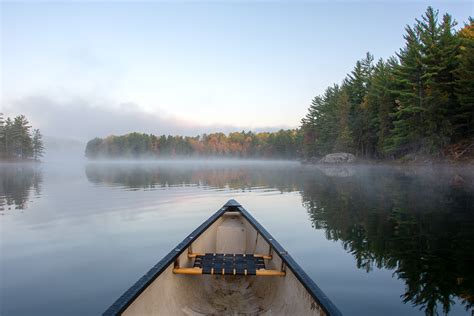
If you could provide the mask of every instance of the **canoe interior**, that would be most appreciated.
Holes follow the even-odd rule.
[[[132,295],[125,294],[120,300],[129,300],[118,312],[109,314],[130,315],[216,315],[220,314],[259,315],[329,315],[327,305],[323,306],[299,279],[282,257],[288,255],[275,248],[271,237],[256,229],[255,225],[238,208],[229,207],[216,217],[210,225],[197,236],[190,235],[186,243],[187,247],[175,249],[176,255],[160,269],[160,273]],[[192,268],[195,259],[190,257],[189,253],[261,254],[270,255],[271,259],[265,259],[266,268],[286,272],[285,276],[245,276],[223,275],[184,275],[172,273],[174,268]],[[108,310],[114,310],[113,306]]]

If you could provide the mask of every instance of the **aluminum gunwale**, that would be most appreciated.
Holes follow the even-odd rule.
[[[105,315],[119,315],[127,309],[127,308],[163,271],[179,257],[183,251],[189,247],[194,240],[198,237],[208,228],[221,216],[226,212],[229,206],[227,203],[198,227],[152,268],[144,275],[120,297],[102,314]]]
[[[326,313],[331,316],[338,316],[342,314],[318,286],[313,281],[285,250],[266,230],[262,225],[255,220],[252,215],[236,201],[231,199],[222,207],[198,227],[152,268],[110,306],[103,314],[107,316],[112,315],[119,315],[126,310],[141,293],[171,264],[189,247],[194,240],[198,237],[220,217],[232,207],[232,211],[238,210],[272,247],[277,253],[285,264],[293,273],[311,295],[319,304]]]
[[[293,273],[311,295],[319,304],[326,313],[331,316],[342,316],[342,314],[326,295],[314,282],[288,253],[272,236],[245,208],[239,205],[237,207],[241,213],[249,222],[272,247],[274,252],[276,251],[277,253],[286,265]]]

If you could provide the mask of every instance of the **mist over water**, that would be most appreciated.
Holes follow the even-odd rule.
[[[287,161],[191,160],[87,162],[80,159],[65,162],[57,157],[41,164],[0,164],[1,275],[1,315],[74,315],[99,314],[188,234],[231,198],[237,199],[288,251],[345,315],[421,315],[447,312],[451,315],[470,315],[474,290],[474,255],[474,169],[440,165],[421,167],[367,165],[326,167],[306,166]]]

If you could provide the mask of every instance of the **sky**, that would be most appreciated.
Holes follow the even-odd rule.
[[[462,25],[474,11],[472,1],[449,1],[435,2],[413,1],[332,2],[326,1],[284,2],[241,2],[237,1],[187,2],[104,2],[86,1],[60,2],[2,1],[0,5],[0,111],[9,116],[25,114],[35,128],[40,128],[44,135],[84,140],[135,131],[158,134],[194,135],[206,132],[250,129],[256,131],[298,127],[313,97],[322,93],[327,86],[340,82],[368,50],[378,59],[392,57],[403,45],[404,28],[421,16],[429,4],[442,13],[448,12]]]

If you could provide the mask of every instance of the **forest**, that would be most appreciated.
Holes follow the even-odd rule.
[[[42,135],[39,129],[31,130],[32,126],[30,126],[27,118],[23,115],[18,115],[12,119],[8,116],[5,120],[0,112],[0,160],[12,160],[12,161],[33,159],[38,160],[43,156],[44,150]]]
[[[374,56],[368,52],[363,59],[357,61],[353,69],[341,83],[328,87],[323,94],[315,97],[301,126],[303,135],[302,153],[307,157],[323,155],[335,151],[351,152],[361,157],[374,158],[396,158],[412,153],[433,156],[441,156],[448,145],[464,142],[472,144],[474,133],[474,22],[472,18],[459,31],[455,30],[456,23],[448,13],[439,18],[438,12],[429,6],[425,14],[412,26],[406,26],[405,45],[396,55],[384,60],[374,61]]]
[[[257,133],[241,131],[227,134],[221,133],[215,133],[199,135],[194,137],[182,136],[156,136],[152,134],[131,133],[121,136],[109,136],[104,139],[96,138],[88,142],[86,149],[86,157],[90,158],[107,157],[111,158],[122,157],[141,157],[151,158],[159,156],[210,156],[250,158],[255,157],[281,157],[290,159],[298,156],[301,139],[301,135],[298,130],[281,130],[273,133],[267,132]]]
[[[126,157],[191,155],[280,158],[306,158],[319,157],[332,152],[349,152],[365,159],[398,159],[412,154],[433,157],[441,157],[452,154],[456,157],[474,152],[474,20],[470,17],[468,24],[456,29],[457,24],[448,13],[439,18],[439,12],[428,6],[424,15],[411,26],[406,26],[405,44],[396,54],[386,60],[380,59],[376,61],[371,53],[355,63],[354,68],[340,84],[334,84],[313,99],[306,115],[302,120],[300,128],[269,133],[244,132],[227,134],[215,133],[193,137],[173,136],[161,136],[133,133],[121,136],[110,136],[104,139],[96,138],[87,143],[86,156],[90,158],[105,157]]]

